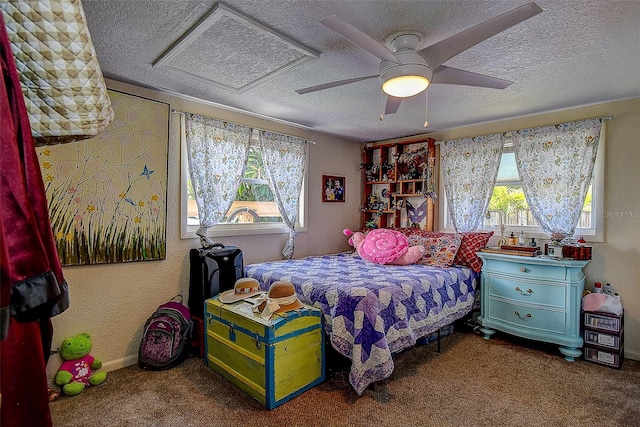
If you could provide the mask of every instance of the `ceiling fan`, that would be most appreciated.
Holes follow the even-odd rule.
[[[386,46],[380,43],[359,29],[334,15],[323,19],[321,23],[356,45],[381,59],[378,74],[341,80],[296,90],[297,94],[305,94],[379,77],[382,90],[387,97],[384,114],[393,114],[397,112],[403,98],[410,97],[422,92],[431,84],[450,84],[502,89],[507,87],[513,82],[506,80],[441,65],[446,61],[481,42],[509,28],[534,16],[543,11],[537,4],[530,2],[472,27],[457,34],[419,50],[421,35],[415,32],[404,32],[393,35],[387,39]]]

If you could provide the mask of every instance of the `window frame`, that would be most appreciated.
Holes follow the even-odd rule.
[[[583,236],[587,242],[605,242],[604,229],[604,187],[605,173],[604,169],[605,159],[605,128],[603,123],[601,131],[599,144],[596,159],[594,165],[592,177],[592,208],[591,212],[592,228],[576,228],[574,236]],[[441,195],[439,206],[439,227],[442,232],[456,232],[450,219],[447,205],[447,201],[441,168],[440,167],[439,178],[439,191]],[[551,238],[539,227],[527,226],[505,225],[504,237],[508,237],[512,231],[517,236],[522,230],[528,238],[533,237],[537,239],[547,240]],[[509,136],[505,137],[504,149],[513,151],[513,145]],[[521,185],[521,181],[496,183],[496,185]],[[499,227],[492,229],[495,238],[500,236]]]
[[[200,224],[188,224],[188,187],[187,183],[189,179],[184,116],[182,116],[180,130],[180,157],[181,161],[180,176],[180,229],[181,239],[194,239],[199,237],[196,233]],[[289,234],[290,230],[284,222],[272,223],[264,223],[246,223],[218,224],[208,229],[207,237],[226,237],[250,235],[275,234]],[[298,232],[307,232],[308,210],[308,202],[307,198],[308,190],[308,160],[309,148],[307,144],[306,149],[305,177],[304,175],[301,189],[298,219],[295,230]],[[252,144],[259,143],[253,134],[252,139]]]

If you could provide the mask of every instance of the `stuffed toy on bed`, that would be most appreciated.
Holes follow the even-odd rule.
[[[355,248],[360,257],[368,261],[379,264],[406,265],[413,264],[422,258],[424,251],[423,245],[410,247],[408,239],[404,234],[394,230],[384,229],[376,229],[369,231],[366,235],[361,232],[354,232],[349,229],[344,229],[343,232],[349,239],[349,244]]]
[[[62,392],[67,395],[71,396],[79,394],[89,385],[98,385],[105,381],[107,374],[106,372],[93,372],[102,367],[102,362],[94,357],[90,355],[92,347],[91,339],[88,333],[84,333],[68,338],[63,341],[60,347],[60,354],[64,361],[60,367],[55,377],[55,381],[57,385],[62,387]]]

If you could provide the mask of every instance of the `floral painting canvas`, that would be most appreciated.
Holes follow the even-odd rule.
[[[87,140],[52,146],[41,147],[37,149],[49,206],[49,213],[60,260],[63,265],[81,265],[165,259],[166,252],[167,161],[169,110],[168,104],[114,91],[108,91],[115,114],[114,122],[101,135]]]

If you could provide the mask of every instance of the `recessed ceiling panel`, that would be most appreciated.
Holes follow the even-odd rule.
[[[275,30],[223,4],[217,4],[210,13],[193,27],[176,43],[167,49],[152,66],[162,67],[192,80],[226,89],[238,93],[243,93],[307,61],[318,57],[319,53]]]

